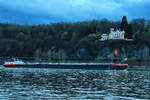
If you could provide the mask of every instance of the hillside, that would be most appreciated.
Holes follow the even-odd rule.
[[[103,33],[108,33],[110,32],[110,28],[114,28],[117,29],[121,28],[122,22],[113,22],[106,19],[101,19],[103,20],[97,20],[81,22],[71,23],[55,23],[47,25],[39,25],[31,26],[1,23],[0,26],[0,56],[3,57],[34,57],[54,59],[104,59],[121,58],[125,57],[132,58],[149,59],[150,53],[149,55],[150,45],[150,21],[148,21],[144,19],[136,19],[132,20],[129,24],[127,21],[127,25],[130,27],[123,26],[123,29],[126,30],[126,36],[129,36],[129,38],[134,38],[134,42],[122,41],[106,41],[104,42],[100,41],[100,35]],[[117,57],[115,57],[113,52],[116,48],[119,52]]]

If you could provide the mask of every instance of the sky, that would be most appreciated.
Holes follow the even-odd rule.
[[[47,24],[57,22],[73,22],[80,21],[99,20],[105,18],[109,20],[116,21],[120,21],[122,17],[123,16],[127,16],[128,20],[130,21],[130,20],[138,18],[142,18],[149,19],[150,15],[150,0],[0,0],[0,22],[8,23],[25,24]]]

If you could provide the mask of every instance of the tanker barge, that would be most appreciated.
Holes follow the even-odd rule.
[[[30,62],[24,62],[21,60],[17,60],[19,59],[12,61],[4,61],[6,62],[2,65],[5,67],[14,68],[48,68],[63,69],[85,69],[100,70],[120,70],[127,69],[128,65],[129,64],[123,63],[66,63],[68,62],[64,63],[55,63],[39,62],[34,63]]]

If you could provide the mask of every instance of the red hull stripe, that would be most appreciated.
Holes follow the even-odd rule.
[[[16,66],[16,64],[3,64],[3,66]]]
[[[128,64],[109,64],[112,66],[128,66]]]

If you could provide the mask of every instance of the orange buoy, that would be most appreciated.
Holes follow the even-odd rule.
[[[117,48],[114,52],[115,55],[119,55],[118,54]]]

